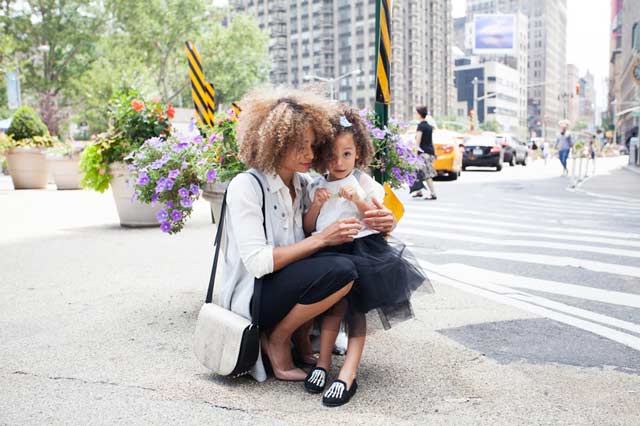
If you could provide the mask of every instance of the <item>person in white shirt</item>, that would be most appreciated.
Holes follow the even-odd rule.
[[[230,182],[227,191],[226,223],[221,248],[223,255],[222,279],[217,300],[224,307],[251,319],[251,303],[260,303],[260,317],[257,322],[262,332],[261,350],[270,360],[276,379],[302,381],[307,375],[305,371],[293,365],[290,348],[292,335],[302,326],[340,301],[350,290],[356,275],[354,263],[343,257],[313,257],[314,253],[326,247],[351,241],[363,226],[357,218],[346,218],[332,224],[321,232],[305,238],[302,223],[303,202],[308,178],[304,173],[309,172],[314,156],[312,146],[324,143],[331,137],[333,130],[328,119],[334,105],[322,97],[306,92],[290,90],[259,89],[245,96],[241,102],[243,110],[237,124],[240,158],[260,180],[265,190],[264,200],[258,182],[246,173],[239,174]],[[366,224],[382,232],[388,232],[396,225],[392,213],[381,206],[367,213]],[[260,357],[250,374],[260,382],[267,378]],[[254,278],[262,278],[261,300],[253,300]]]
[[[356,375],[364,347],[366,332],[366,313],[374,310],[378,313],[386,330],[394,324],[412,317],[410,295],[427,280],[418,263],[403,245],[388,241],[383,234],[363,224],[353,241],[324,249],[319,255],[333,257],[338,254],[355,263],[357,276],[352,290],[339,308],[346,313],[349,338],[346,357],[338,377],[323,395],[323,403],[328,406],[338,406],[347,403],[355,393],[357,388]],[[371,177],[359,169],[368,167],[373,156],[374,148],[359,112],[343,105],[333,121],[336,135],[333,143],[317,147],[314,169],[327,173],[313,181],[308,187],[309,207],[304,216],[304,228],[306,233],[322,233],[337,221],[353,217],[361,219],[366,212],[375,208],[371,200],[384,198],[384,188]],[[315,368],[311,370],[305,382],[305,388],[311,393],[321,393],[325,388],[327,372],[331,365],[331,356],[342,318],[336,315],[323,321],[320,345],[320,356]]]

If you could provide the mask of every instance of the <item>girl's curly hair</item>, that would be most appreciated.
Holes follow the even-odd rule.
[[[315,133],[314,151],[319,146],[328,144],[333,138],[333,127],[329,119],[335,112],[335,104],[326,98],[312,92],[283,87],[277,88],[267,87],[254,90],[243,97],[240,103],[242,110],[237,123],[237,134],[240,147],[239,152],[240,159],[248,166],[264,172],[275,172],[290,148],[303,149],[303,132],[310,126]]]
[[[338,111],[332,116],[330,120],[334,130],[334,139],[328,144],[317,145],[314,150],[314,155],[313,168],[320,173],[325,173],[328,169],[330,164],[333,159],[333,151],[335,138],[342,134],[349,133],[352,135],[355,143],[358,157],[355,164],[357,168],[367,168],[373,159],[374,151],[374,146],[369,136],[369,132],[358,110],[343,104],[338,106]],[[344,118],[352,125],[346,127],[341,124]]]

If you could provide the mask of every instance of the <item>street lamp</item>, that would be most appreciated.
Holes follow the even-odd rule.
[[[17,106],[19,109],[22,105],[21,95],[20,74],[20,65],[19,52],[16,55],[16,86],[17,102]],[[50,46],[47,44],[43,44],[39,46],[38,45],[37,50],[44,55],[50,51]],[[38,56],[38,52],[36,54],[32,55],[28,58],[23,60],[26,62],[34,59]]]
[[[364,72],[360,69],[355,69],[338,77],[334,78],[326,78],[315,75],[310,75],[308,74],[303,76],[303,81],[314,80],[318,80],[329,84],[330,88],[330,94],[332,101],[335,97],[335,93],[334,88],[335,83],[339,81],[352,75],[360,75]]]

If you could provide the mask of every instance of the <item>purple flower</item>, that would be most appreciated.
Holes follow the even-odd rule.
[[[156,193],[154,193],[151,198],[151,202],[153,202],[150,204],[155,205],[157,203],[158,199],[158,194]]]
[[[197,165],[200,166],[204,165],[207,161],[205,158],[201,158],[203,159],[198,160]]]
[[[188,132],[190,133],[194,131],[196,122],[195,118],[192,118],[188,126]]]
[[[157,212],[156,216],[156,220],[157,218],[158,222],[163,222],[167,220],[169,216],[167,210],[163,209],[161,209]]]
[[[382,140],[385,138],[386,133],[384,130],[377,128],[373,128],[371,131],[372,136],[377,139]]]
[[[184,198],[180,200],[180,205],[183,207],[187,208],[192,207],[193,204],[193,200],[190,198]]]
[[[154,148],[156,148],[162,144],[163,143],[163,139],[159,137],[153,137],[151,138],[150,138],[145,141],[145,145],[148,145]]]
[[[166,207],[170,209],[172,209],[174,207],[174,203],[170,201],[167,201],[165,204]]]
[[[204,140],[204,138],[200,135],[198,135],[193,138],[193,142],[196,144],[201,144]]]
[[[150,167],[154,170],[160,169],[164,164],[161,160],[157,160],[153,162]]]
[[[167,221],[161,223],[160,228],[162,231],[163,232],[168,233],[171,229],[171,223]]]
[[[174,145],[173,144],[172,150],[176,152],[178,152],[182,151],[188,147],[190,142],[182,141],[178,143]]]
[[[217,134],[213,134],[209,137],[208,141],[211,145],[213,143],[218,139],[219,135]]]
[[[181,198],[185,198],[189,197],[189,190],[183,187],[178,190],[178,194]]]
[[[171,179],[176,179],[178,176],[180,172],[180,170],[176,169],[169,171],[168,177]]]
[[[137,183],[137,185],[146,186],[149,182],[150,181],[148,176],[146,172],[141,172],[139,175]]]
[[[189,166],[187,162],[185,161],[184,160],[181,166],[180,170],[185,170]]]
[[[199,188],[197,185],[193,184],[190,185],[190,190],[193,195],[197,197],[198,197],[200,193]]]
[[[408,173],[405,175],[405,179],[407,183],[409,186],[413,186],[416,180],[416,176],[415,173]]]
[[[177,222],[181,220],[182,218],[182,213],[181,211],[176,209],[171,212],[171,219],[175,222]]]
[[[175,182],[173,179],[169,178],[170,179],[166,179],[164,186],[166,190],[170,191],[173,187]]]
[[[208,183],[210,183],[214,181],[217,175],[217,173],[215,169],[211,169],[207,171],[206,175],[206,179]]]
[[[166,190],[166,184],[167,178],[163,177],[161,177],[157,182],[155,190],[155,194],[157,194]]]
[[[402,173],[400,169],[396,167],[393,167],[391,171],[396,179],[401,181],[402,179],[403,181],[403,177]]]

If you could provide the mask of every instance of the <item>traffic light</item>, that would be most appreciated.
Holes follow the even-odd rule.
[[[580,85],[578,82],[575,87],[576,93],[576,95],[580,95]]]

